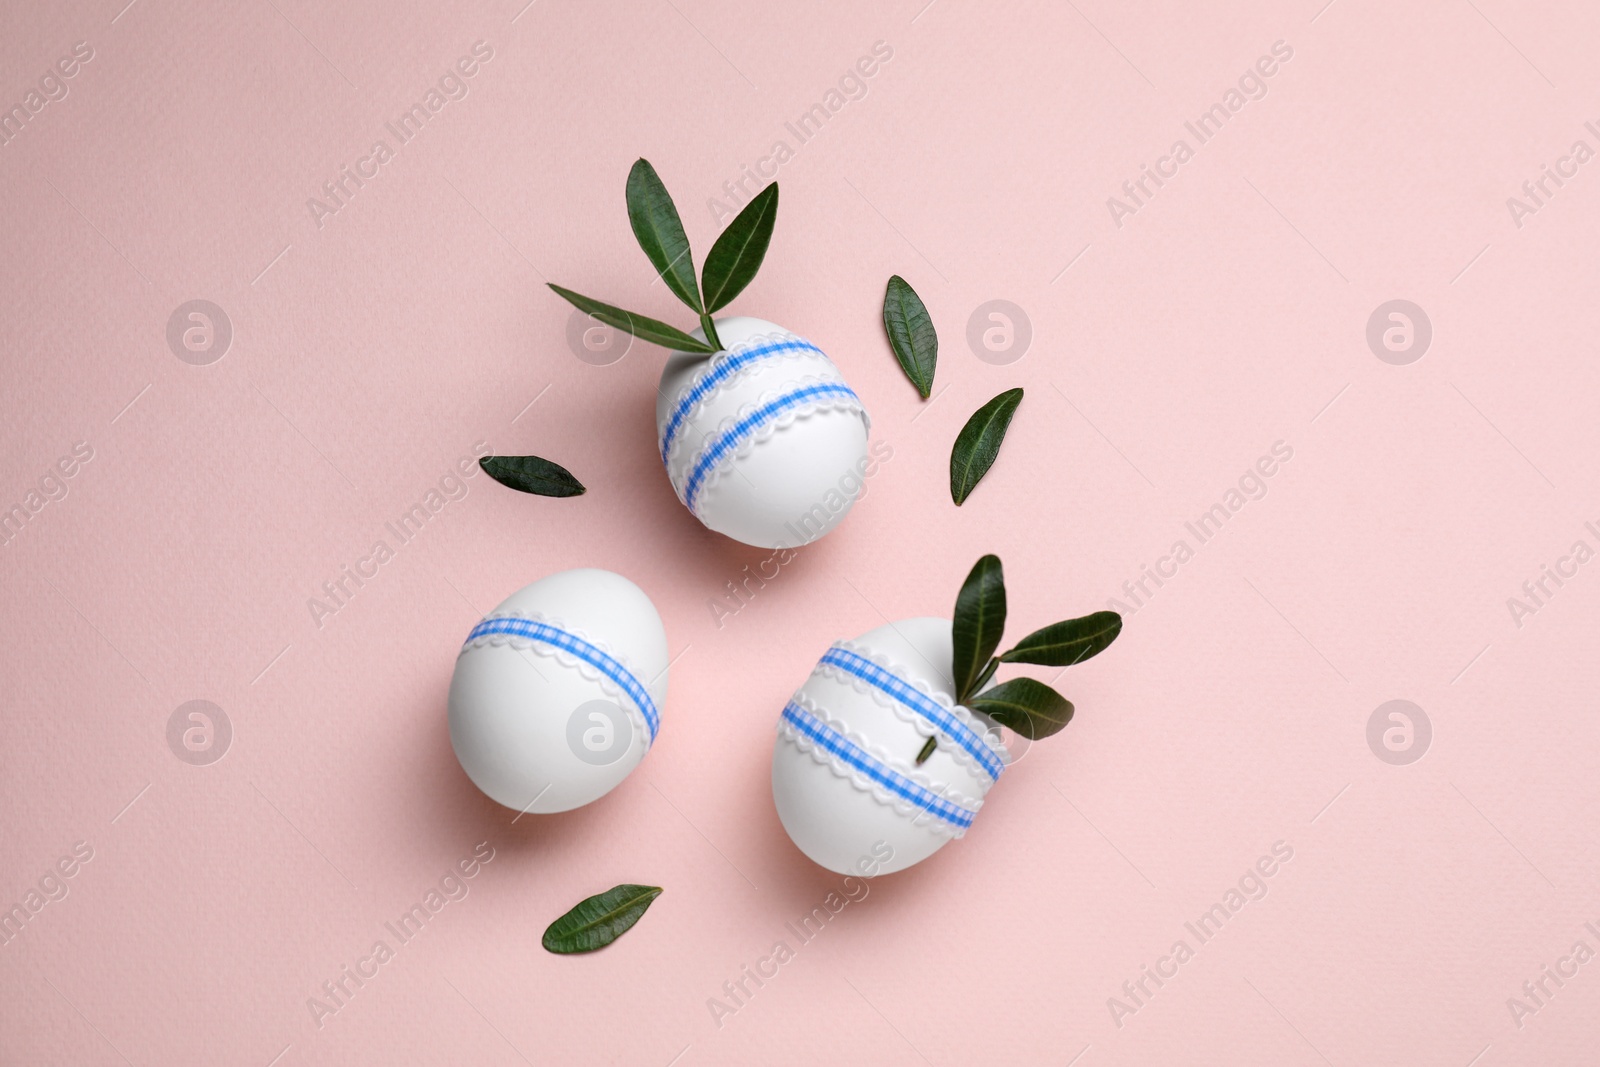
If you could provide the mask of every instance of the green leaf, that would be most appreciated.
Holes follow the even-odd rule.
[[[573,475],[560,465],[540,457],[530,456],[490,456],[479,459],[479,466],[496,481],[521,492],[550,497],[568,497],[582,494],[587,490]]]
[[[779,197],[778,184],[774,181],[754,197],[719,236],[707,256],[702,273],[706,313],[713,313],[730,303],[753,279],[761,266],[773,233]]]
[[[610,944],[634,925],[663,890],[658,887],[624,884],[583,900],[552,923],[542,937],[543,948],[553,953],[564,954],[591,952]]]
[[[958,595],[952,626],[953,650],[953,674],[956,685],[956,703],[964,704],[976,688],[1003,634],[1007,609],[1002,564],[997,556],[988,553],[973,566]]]
[[[714,353],[717,349],[661,321],[626,311],[582,295],[552,283],[547,283],[552,290],[577,307],[603,323],[625,331],[643,340],[679,351],[706,354]]]
[[[650,163],[641,158],[632,167],[626,185],[626,198],[630,221],[637,240],[668,287],[693,310],[699,313],[702,309],[689,243],[673,201]]]
[[[924,399],[930,395],[936,368],[938,345],[937,335],[926,307],[911,286],[901,276],[895,275],[888,280],[883,305],[883,321],[894,353],[903,371]]]
[[[1119,634],[1122,626],[1122,617],[1114,611],[1101,611],[1079,618],[1055,623],[1029,634],[999,658],[1005,662],[1020,662],[1052,666],[1069,666],[1091,658],[1109,646]]]
[[[937,746],[937,738],[934,736],[929,736],[920,750],[918,755],[915,760],[915,765],[920,766],[933,754]]]
[[[966,706],[988,716],[996,722],[1031,740],[1045,738],[1061,730],[1071,720],[1074,710],[1073,705],[1050,687],[1033,679],[1024,677],[1010,680],[969,701]]]
[[[956,505],[961,505],[994,463],[1013,416],[1023,397],[1023,388],[1015,388],[997,395],[972,415],[958,435],[951,454],[950,471],[950,486],[952,498]]]

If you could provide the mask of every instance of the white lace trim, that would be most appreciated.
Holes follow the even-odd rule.
[[[465,643],[458,654],[458,658],[469,650],[489,646],[507,646],[520,651],[531,651],[540,656],[553,659],[565,667],[575,669],[586,679],[598,682],[608,694],[620,698],[617,704],[625,710],[647,751],[654,742],[647,720],[631,695],[600,668],[564,649],[520,635],[499,633],[478,636]],[[642,673],[624,656],[604,642],[593,637],[583,630],[538,612],[520,611],[497,611],[485,616],[481,622],[506,618],[526,619],[563,631],[593,646],[612,658],[649,692]],[[659,703],[656,708],[658,718],[657,729],[659,734],[661,711]]]
[[[870,419],[857,396],[835,396],[811,398],[756,428],[739,440],[735,447],[724,453],[707,473],[698,491],[697,503],[707,495],[731,468],[734,462],[747,456],[755,449],[799,421],[825,412],[842,411],[858,415],[866,428],[870,431]],[[738,412],[724,419],[712,433],[706,435],[705,441],[715,438],[760,408],[798,389],[816,385],[849,385],[836,375],[819,376],[799,378],[762,393],[756,400],[741,407]],[[677,470],[668,471],[680,499],[685,501],[687,484],[702,451],[698,447]]]
[[[935,737],[937,747],[985,782],[985,793],[996,781],[975,757],[936,725],[865,680],[837,667],[819,662],[813,673],[848,685],[894,713],[899,719],[912,725],[923,738]],[[962,705],[954,704],[948,696],[929,687],[901,665],[862,645],[849,641],[835,641],[835,646],[866,659],[937,704],[979,736],[1004,766],[1009,766],[1012,754],[999,738],[998,728],[985,716],[981,716]]]
[[[968,829],[944,820],[888,789],[839,757],[827,751],[780,717],[778,724],[778,735],[820,764],[827,766],[834,775],[847,781],[856,789],[869,795],[880,804],[890,807],[901,816],[926,825],[930,831],[940,836],[961,838]],[[843,723],[829,715],[804,693],[798,692],[791,698],[795,704],[816,717],[864,751],[883,768],[906,778],[951,804],[964,808],[976,815],[984,803],[982,798],[971,798],[935,781],[926,773],[917,769],[906,758],[890,756],[879,746],[872,745],[859,733],[848,729]]]

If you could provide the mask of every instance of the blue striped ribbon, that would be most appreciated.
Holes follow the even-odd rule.
[[[804,339],[796,338],[729,352],[726,358],[679,399],[662,434],[661,457],[665,465],[683,424],[693,407],[730,377],[746,367],[767,357],[793,351],[808,351],[826,357],[822,350]]]
[[[696,459],[684,487],[683,500],[691,511],[695,510],[698,496],[706,478],[721,460],[759,429],[790,411],[816,399],[839,398],[854,400],[859,404],[859,399],[852,389],[841,382],[827,382],[800,387],[760,406],[725,430],[711,437]]]
[[[466,645],[481,637],[501,634],[521,637],[560,649],[595,667],[627,694],[641,712],[649,731],[649,740],[652,744],[658,734],[660,714],[648,691],[624,665],[596,646],[571,633],[550,625],[521,617],[484,618],[469,634]]]
[[[993,780],[997,780],[1004,768],[1004,764],[982,737],[966,723],[917,688],[863,656],[836,645],[821,658],[820,665],[833,667],[866,682],[931,723],[946,734],[980,764]]]
[[[948,801],[909,778],[894,771],[819,718],[791,701],[784,708],[781,718],[803,736],[891,792],[926,812],[964,831],[971,825],[977,812]]]

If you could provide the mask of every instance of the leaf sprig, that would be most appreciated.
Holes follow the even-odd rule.
[[[712,317],[750,284],[763,262],[774,228],[779,197],[777,182],[770,183],[747,204],[715,240],[698,281],[689,242],[673,200],[652,165],[641,157],[631,168],[626,187],[627,212],[635,237],[668,289],[697,314],[704,341],[656,319],[628,311],[550,283],[549,287],[568,302],[601,322],[649,342],[680,351],[711,355],[722,348]]]
[[[955,702],[979,713],[1031,740],[1046,738],[1063,729],[1074,715],[1073,704],[1048,685],[1028,677],[1013,678],[985,690],[1001,663],[1023,663],[1066,668],[1093,657],[1110,645],[1121,631],[1122,619],[1115,611],[1102,611],[1048,625],[1027,635],[1011,648],[996,655],[1005,628],[1007,609],[1002,563],[997,556],[988,553],[975,563],[958,594],[952,626],[953,649],[952,670],[956,689]],[[916,758],[918,766],[932,754],[933,745],[925,745]]]

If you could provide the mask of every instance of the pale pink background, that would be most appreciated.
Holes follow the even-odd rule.
[[[1600,961],[1517,1027],[1505,1002],[1599,923],[1594,636],[1600,564],[1590,564],[1519,630],[1505,602],[1600,518],[1594,343],[1600,161],[1517,228],[1504,202],[1600,118],[1600,13],[1582,3],[1336,1],[806,4],[781,9],[716,0],[363,3],[75,0],[6,6],[0,27],[0,101],[9,106],[79,40],[95,57],[0,156],[5,245],[2,505],[10,507],[80,440],[95,456],[0,555],[3,593],[0,902],[9,907],[80,839],[95,856],[0,954],[0,1060],[8,1064],[917,1063],[1553,1065],[1595,1062]],[[706,1004],[839,884],[789,844],[769,799],[769,755],[776,713],[828,643],[900,617],[947,612],[965,568],[988,550],[1007,564],[1015,631],[1101,606],[1280,439],[1295,457],[1129,624],[1113,650],[1061,680],[1080,715],[1005,777],[971,835],[912,872],[879,881],[720,1028]],[[892,455],[852,517],[719,628],[707,604],[761,554],[704,532],[676,502],[652,452],[657,349],[641,344],[607,368],[575,359],[549,279],[688,325],[630,238],[621,185],[637,155],[657,164],[702,256],[716,231],[705,205],[881,39],[894,58],[781,172],[782,210],[767,267],[731,310],[773,319],[820,342],[863,396]],[[623,786],[585,811],[517,821],[473,789],[449,751],[444,698],[457,647],[478,616],[527,581],[575,565],[622,571],[655,598],[677,659],[657,749]],[[479,478],[320,630],[305,603],[478,442],[566,461],[592,488],[575,501],[522,497]],[[1115,227],[1105,201],[1280,39],[1295,57],[1145,208]],[[479,39],[495,58],[343,211],[316,227],[305,204]],[[481,840],[496,859],[336,1015],[317,1028],[305,1003]],[[1279,839],[1295,859],[1136,1015],[1114,1023],[1107,1002]],[[579,898],[625,880],[667,887],[635,931],[593,958],[557,958],[538,946],[544,925]],[[920,403],[891,358],[878,316],[885,278],[898,271],[921,291],[942,335],[937,400]],[[946,493],[949,443],[974,407],[1019,383],[1028,393],[996,469],[960,511]],[[1372,309],[1396,297],[1420,303],[1435,327],[1431,350],[1409,367],[1380,363],[1363,338]],[[967,316],[994,297],[1024,307],[1036,336],[1020,363],[988,366],[965,343]],[[194,297],[222,305],[236,334],[219,363],[191,367],[166,347],[168,315]],[[168,716],[195,697],[221,705],[236,733],[221,762],[193,768],[167,749]],[[1426,709],[1435,739],[1419,763],[1390,767],[1367,748],[1367,716],[1396,697]]]

